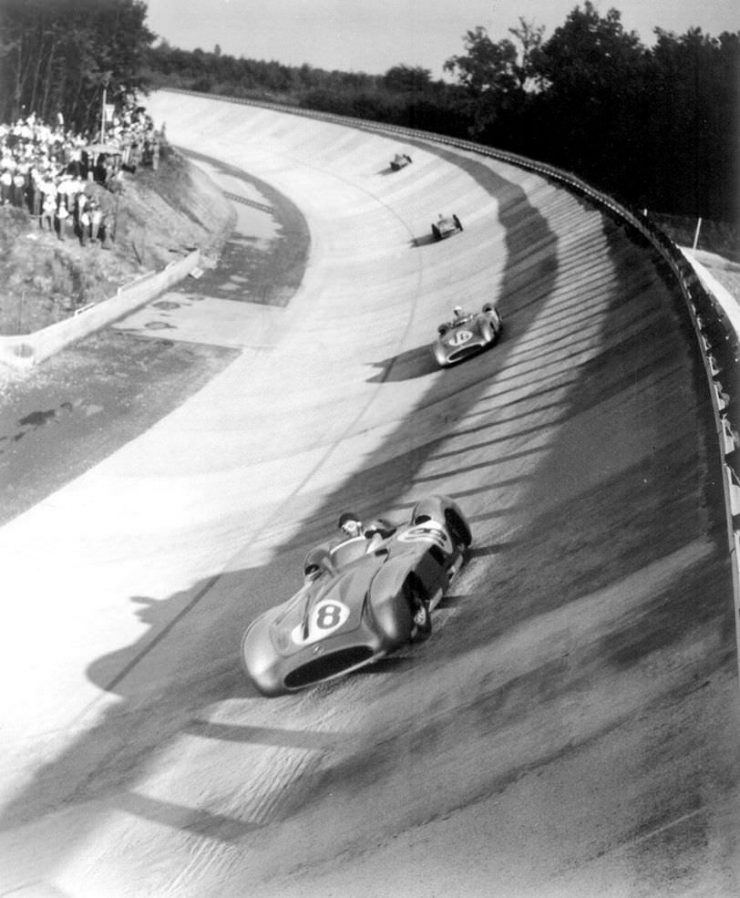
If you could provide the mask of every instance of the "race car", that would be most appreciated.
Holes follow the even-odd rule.
[[[459,231],[463,232],[463,227],[458,216],[454,214],[449,216],[445,216],[440,214],[436,222],[431,225],[432,234],[436,241],[442,240]]]
[[[311,550],[304,559],[303,586],[287,601],[261,614],[250,625],[242,638],[241,659],[246,675],[265,697],[291,693],[333,679],[373,663],[411,643],[424,641],[431,634],[432,614],[467,559],[472,539],[470,526],[458,504],[449,497],[434,494],[418,502],[406,523],[378,532],[369,531],[337,543],[325,542]]]
[[[393,171],[397,171],[412,163],[411,157],[407,154],[403,154],[397,153],[391,161],[390,163],[390,167]]]
[[[465,313],[460,307],[456,307],[453,319],[440,325],[437,338],[432,348],[437,363],[442,367],[448,367],[490,347],[497,341],[503,328],[503,320],[495,305],[486,303],[480,312]]]

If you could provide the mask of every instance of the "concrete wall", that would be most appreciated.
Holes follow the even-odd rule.
[[[162,271],[144,275],[131,284],[119,289],[114,296],[88,307],[71,317],[30,334],[7,336],[0,336],[0,362],[17,370],[25,370],[42,361],[67,346],[125,315],[149,301],[189,274],[199,263],[201,251],[195,250],[183,258],[172,262]]]

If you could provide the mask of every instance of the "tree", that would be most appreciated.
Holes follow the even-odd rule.
[[[411,67],[404,65],[398,65],[388,70],[383,77],[382,81],[385,88],[394,93],[423,93],[431,87],[431,72],[421,67]]]
[[[5,121],[33,112],[48,121],[61,111],[67,123],[79,130],[94,129],[100,113],[100,100],[103,85],[108,72],[111,100],[120,94],[143,87],[141,71],[145,53],[154,36],[145,26],[146,6],[141,0],[54,0],[3,0],[0,17],[0,81],[12,87],[0,94],[0,118]]]
[[[737,138],[734,125],[740,103],[740,34],[725,33],[714,39],[696,28],[679,37],[656,28],[657,42],[649,53],[649,73],[645,88],[650,107],[650,116],[646,126],[646,143],[650,150],[644,168],[650,191],[649,204],[654,208],[670,208],[685,214],[703,215],[731,221],[737,214],[738,178]]]
[[[644,77],[646,52],[635,33],[623,31],[620,12],[612,8],[602,18],[591,2],[587,0],[583,8],[577,7],[569,14],[564,25],[556,29],[551,37],[532,53],[531,64],[535,76],[546,88],[540,100],[532,106],[540,121],[540,140],[535,152],[541,157],[567,167],[606,186],[623,182],[627,171],[636,161],[624,152],[629,147],[631,152],[636,126],[644,107]]]
[[[532,22],[528,22],[520,16],[518,28],[510,28],[509,33],[516,38],[520,48],[520,63],[514,68],[521,88],[541,89],[544,85],[543,78],[534,63],[542,43],[545,27],[536,25]]]
[[[468,112],[472,121],[469,130],[472,137],[479,138],[500,120],[502,115],[511,113],[523,102],[525,87],[533,72],[530,61],[533,53],[541,41],[542,29],[537,29],[520,19],[520,31],[510,30],[523,46],[524,53],[521,57],[516,45],[509,38],[496,42],[492,41],[486,29],[480,26],[467,32],[465,38],[465,54],[452,57],[445,62],[444,69],[456,75],[459,84],[466,90],[468,99]]]

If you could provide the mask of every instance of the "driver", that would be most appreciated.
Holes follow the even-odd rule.
[[[453,312],[453,320],[456,322],[461,320],[467,317],[467,314],[462,307],[458,305],[454,307]]]
[[[337,527],[349,538],[353,538],[364,535],[362,520],[358,515],[352,512],[345,512],[340,516]]]
[[[368,546],[368,550],[392,535],[396,529],[391,523],[382,519],[376,519],[364,525],[359,515],[353,512],[345,512],[339,517],[338,526],[348,539],[363,536],[372,544]]]

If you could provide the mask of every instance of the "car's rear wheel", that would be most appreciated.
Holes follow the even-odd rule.
[[[493,324],[496,332],[501,331],[503,324],[503,319],[500,313],[493,303],[485,303],[482,308],[482,312],[492,316]]]
[[[435,240],[439,241],[441,238],[441,233],[439,229],[436,225],[432,225],[432,233]]]
[[[409,641],[413,643],[425,641],[431,635],[432,629],[431,613],[428,600],[423,591],[413,580],[409,578],[405,585],[405,594],[412,614],[412,627]]]

